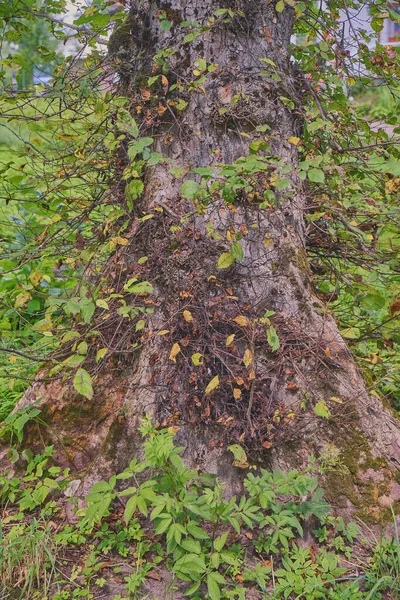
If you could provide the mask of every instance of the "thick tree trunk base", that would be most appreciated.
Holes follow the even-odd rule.
[[[38,400],[49,429],[29,427],[29,445],[43,438],[52,439],[59,450],[58,459],[82,474],[82,494],[95,481],[123,468],[141,450],[137,427],[141,417],[148,412],[162,426],[179,426],[177,440],[185,447],[184,458],[191,466],[220,475],[233,491],[240,483],[241,470],[235,467],[227,445],[237,443],[245,448],[250,462],[269,467],[291,468],[305,466],[311,453],[342,466],[340,475],[327,475],[327,494],[333,503],[354,511],[400,501],[400,438],[398,422],[376,397],[369,395],[361,375],[331,316],[313,293],[305,246],[304,216],[308,191],[297,176],[298,150],[288,139],[302,134],[302,89],[287,53],[295,14],[289,6],[277,14],[272,4],[261,2],[232,2],[245,13],[206,31],[190,45],[184,42],[177,23],[193,19],[205,24],[218,6],[212,0],[170,0],[167,13],[173,24],[171,31],[162,30],[157,14],[165,5],[156,1],[135,3],[121,39],[113,38],[111,46],[121,65],[121,55],[127,58],[120,72],[126,91],[141,109],[141,134],[155,137],[154,150],[171,160],[146,170],[145,193],[133,212],[130,244],[110,259],[108,281],[118,291],[133,274],[151,282],[155,290],[147,305],[155,309],[140,334],[128,320],[113,321],[114,330],[103,333],[120,352],[109,359],[96,381],[94,401],[84,401],[59,381],[46,385],[36,382],[18,405],[23,406]],[[269,152],[279,163],[270,173],[259,173],[255,193],[263,193],[266,188],[275,190],[275,205],[263,209],[252,194],[240,193],[229,205],[217,193],[198,211],[181,196],[181,181],[171,174],[171,167],[189,168],[231,164],[249,152],[249,141],[266,141],[257,127],[267,125]],[[153,53],[174,43],[177,50],[170,59],[170,81],[192,81],[197,58],[217,66],[204,83],[187,93],[187,109],[177,116],[166,108],[161,119],[156,109],[166,100],[178,100],[179,92],[167,92],[167,98],[144,99],[134,75],[138,68],[142,77],[151,75]],[[239,238],[243,258],[226,269],[215,268],[219,257]],[[266,339],[265,311],[274,311],[272,321],[280,340],[280,349],[273,351]],[[290,168],[290,186],[281,193],[275,187],[275,170],[280,177],[279,164]],[[274,63],[281,79],[266,77],[264,58]],[[325,418],[316,415],[313,408],[323,401],[330,412]],[[134,341],[140,345],[128,361],[123,357]],[[218,386],[211,392],[206,387],[218,375]],[[171,359],[173,344],[179,344],[179,353]],[[194,365],[192,355],[201,354],[201,364]],[[141,215],[154,213],[150,220],[140,221]],[[131,298],[132,304],[143,302],[143,298]],[[182,311],[189,311],[191,318],[185,319]]]

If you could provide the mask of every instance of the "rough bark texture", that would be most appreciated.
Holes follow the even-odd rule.
[[[125,92],[141,107],[141,134],[155,137],[154,149],[172,160],[146,171],[145,193],[132,220],[132,244],[112,259],[110,271],[112,282],[139,273],[154,286],[155,307],[135,358],[118,371],[99,376],[94,401],[90,403],[73,396],[69,387],[34,385],[23,402],[43,396],[45,415],[66,445],[70,443],[70,457],[77,469],[89,469],[88,484],[127,463],[138,450],[137,422],[148,411],[161,423],[179,425],[178,441],[185,447],[184,456],[194,466],[221,474],[234,488],[239,477],[226,448],[229,443],[243,443],[253,461],[272,466],[296,467],[305,463],[310,452],[318,453],[331,443],[338,447],[352,477],[334,488],[333,501],[357,505],[368,480],[381,481],[381,472],[387,474],[387,485],[378,492],[396,499],[399,487],[393,483],[400,461],[399,425],[376,397],[369,396],[361,375],[331,316],[313,293],[305,249],[305,216],[307,191],[296,176],[297,150],[287,139],[302,134],[302,85],[287,54],[295,14],[288,7],[280,14],[266,0],[170,0],[133,3],[128,23],[113,35],[110,46],[118,64]],[[170,167],[203,167],[217,163],[230,164],[248,153],[249,141],[261,138],[254,128],[268,123],[271,152],[290,168],[291,186],[279,194],[274,208],[260,209],[258,203],[242,193],[230,206],[216,196],[200,214],[180,194],[182,182],[170,174]],[[158,104],[140,96],[140,79],[151,76],[153,56],[158,49],[169,46],[177,49],[170,59],[168,83],[193,81],[196,58],[218,64],[218,69],[187,96],[188,108],[179,115],[169,108],[157,118]],[[221,6],[244,11],[230,22],[218,24],[187,45],[177,24],[185,20],[203,23]],[[222,271],[215,268],[219,255],[228,249],[227,231],[242,233],[243,260]],[[266,341],[265,326],[256,321],[268,310],[276,311],[273,320],[282,345],[278,352],[272,352]],[[315,416],[313,408],[319,400],[326,400],[333,415],[329,420]],[[275,61],[280,82],[263,74],[262,57]],[[140,224],[136,217],[158,206],[164,207],[153,219]],[[157,12],[164,9],[173,26],[168,33],[161,28]],[[205,395],[205,386],[217,374],[221,383],[213,393]],[[168,358],[173,344],[179,342],[181,350],[175,363]],[[190,358],[196,352],[203,354],[203,366],[195,368]],[[252,352],[252,363],[245,367],[242,358],[247,348]],[[185,321],[181,312],[189,309],[194,321]],[[249,320],[243,327],[234,320],[241,315]],[[235,333],[234,343],[226,348],[226,337]],[[235,401],[232,389],[240,388],[241,397]],[[136,263],[141,256],[149,257],[144,266]],[[289,98],[295,106],[291,109],[281,98]],[[191,216],[182,224],[179,219],[189,212]],[[159,330],[169,330],[166,336],[155,335]],[[167,92],[167,98],[174,99],[176,92]]]

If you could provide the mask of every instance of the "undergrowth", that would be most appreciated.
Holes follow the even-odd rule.
[[[40,455],[14,450],[12,456],[18,476],[6,472],[1,477],[0,579],[2,598],[67,600],[77,598],[159,598],[168,597],[218,600],[222,598],[243,599],[249,598],[290,599],[368,600],[398,598],[400,593],[400,545],[396,526],[391,536],[376,537],[368,528],[332,515],[317,481],[323,467],[311,460],[309,468],[287,472],[250,468],[243,481],[243,492],[239,497],[229,495],[224,483],[214,476],[187,469],[180,457],[181,448],[174,445],[174,429],[158,430],[145,418],[140,430],[144,437],[142,461],[133,460],[124,471],[94,485],[84,502],[75,495],[79,482],[71,479],[69,472],[52,464],[53,447],[49,447]]]

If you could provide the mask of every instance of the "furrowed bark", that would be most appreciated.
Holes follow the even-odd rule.
[[[384,472],[388,483],[382,491],[394,501],[400,498],[399,486],[395,481],[400,459],[400,439],[397,421],[375,396],[369,395],[362,377],[331,315],[313,292],[305,248],[306,238],[305,218],[307,190],[297,176],[298,151],[289,138],[302,136],[304,88],[288,53],[295,13],[288,5],[281,14],[266,1],[169,0],[133,3],[128,22],[112,36],[110,46],[125,94],[132,98],[141,135],[154,137],[153,149],[171,160],[146,170],[144,195],[136,205],[132,219],[132,244],[110,260],[110,285],[139,273],[154,286],[154,308],[134,359],[121,370],[99,375],[93,403],[82,404],[67,387],[34,385],[22,402],[43,396],[44,415],[64,441],[69,435],[70,453],[76,469],[89,468],[86,486],[129,462],[139,447],[137,426],[143,414],[150,412],[160,424],[179,426],[178,441],[185,447],[184,456],[190,465],[220,474],[235,487],[241,476],[226,448],[231,442],[243,444],[251,461],[267,466],[297,467],[306,463],[311,453],[334,452],[335,445],[350,474],[331,499],[354,507],[363,495],[362,486],[369,480],[381,482]],[[289,187],[276,194],[276,205],[262,209],[255,197],[240,191],[232,204],[226,203],[217,193],[202,211],[181,196],[182,181],[170,173],[172,167],[196,168],[233,163],[249,153],[249,143],[267,135],[271,153],[288,167]],[[143,93],[142,82],[153,74],[153,57],[159,49],[171,47],[176,51],[168,58],[170,69],[163,94],[155,103]],[[179,95],[173,84],[193,82],[197,59],[219,65],[200,86],[194,87],[184,98],[189,104],[181,114],[171,104]],[[220,7],[242,12],[231,19],[223,19],[188,44],[183,39],[190,30],[178,26],[183,21],[196,21],[201,28]],[[238,233],[244,259],[221,271],[216,266],[220,254],[227,251]],[[280,340],[280,350],[273,352],[266,339],[266,323],[260,322],[266,311],[275,311],[272,321]],[[314,413],[315,404],[325,400],[332,416],[325,420]],[[260,191],[273,184],[273,171],[260,175]],[[160,10],[173,24],[167,32],[160,25]],[[219,387],[207,394],[206,385],[218,374]],[[181,349],[174,362],[169,355],[175,342]],[[197,368],[190,358],[196,353],[203,355]],[[139,223],[139,216],[154,212],[154,218]],[[257,126],[269,125],[268,134],[257,132]],[[183,310],[189,311],[193,320],[184,320]],[[141,256],[149,257],[144,266],[137,263]],[[232,344],[226,347],[226,338],[235,334]],[[242,362],[247,350],[249,360]]]

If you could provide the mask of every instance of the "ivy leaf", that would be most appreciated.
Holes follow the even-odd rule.
[[[85,369],[81,368],[77,370],[77,371],[74,377],[73,384],[76,391],[90,400],[93,398],[93,394],[92,379],[89,373]]]
[[[314,413],[318,416],[324,418],[328,418],[332,415],[325,401],[323,400],[322,400],[315,405],[314,409]]]
[[[183,184],[181,188],[181,192],[183,197],[189,199],[193,199],[196,195],[200,189],[200,185],[196,182],[192,180],[188,180],[183,183]]]
[[[308,171],[308,177],[310,181],[317,183],[323,183],[325,180],[325,175],[322,169],[314,168],[313,168]]]

